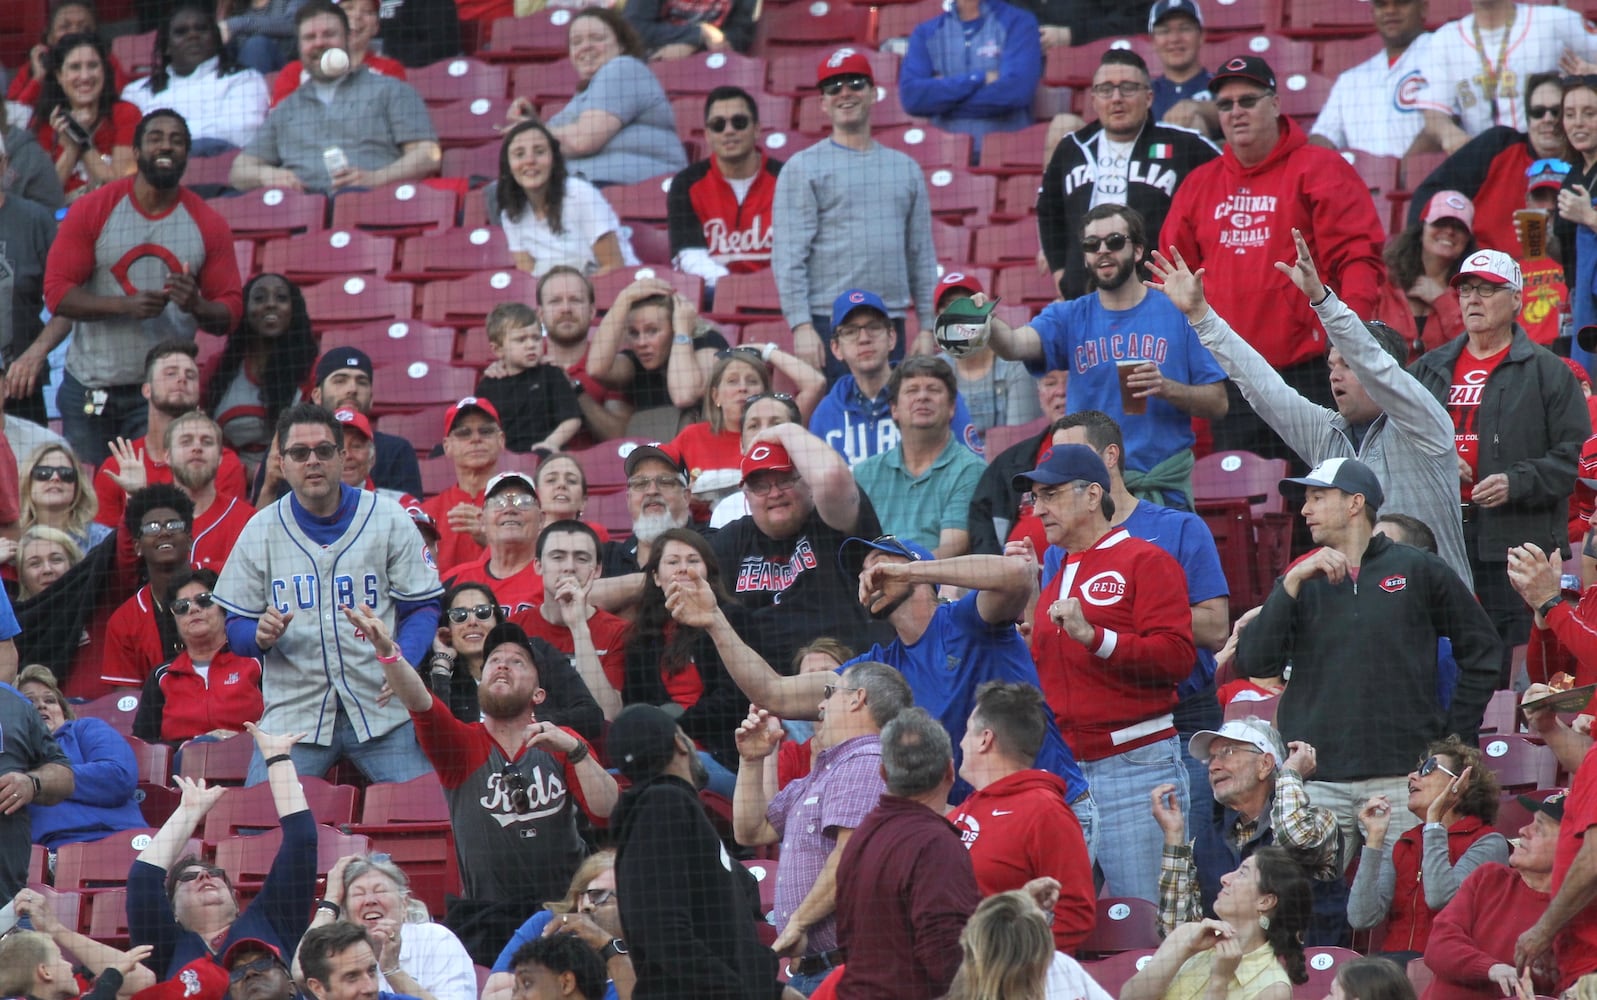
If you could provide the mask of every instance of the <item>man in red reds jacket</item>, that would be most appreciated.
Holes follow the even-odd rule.
[[[1185,575],[1178,562],[1161,548],[1110,526],[1114,510],[1106,467],[1098,454],[1086,445],[1057,445],[1044,455],[1037,468],[1015,477],[1016,490],[1030,490],[1049,542],[1069,553],[1056,576],[1043,582],[1030,641],[1043,692],[1062,733],[1086,775],[1099,811],[1098,843],[1116,845],[1097,857],[1107,879],[1106,895],[1156,900],[1162,834],[1147,818],[1148,794],[1160,783],[1174,784],[1184,812],[1189,785],[1173,718],[1178,685],[1187,677],[1196,658]]]
[[[1194,268],[1209,266],[1216,277],[1210,298],[1214,309],[1246,337],[1294,389],[1323,406],[1331,406],[1326,336],[1310,305],[1274,267],[1275,262],[1296,259],[1293,229],[1304,232],[1326,281],[1359,316],[1372,315],[1384,276],[1381,253],[1383,227],[1365,183],[1337,152],[1311,144],[1301,127],[1281,113],[1274,72],[1263,59],[1246,54],[1224,62],[1209,84],[1226,143],[1222,156],[1193,170],[1176,190],[1158,242],[1166,254],[1173,244]],[[1229,416],[1212,424],[1216,449],[1244,449],[1296,462],[1295,456],[1231,386]]]
[[[746,91],[732,85],[713,89],[705,98],[705,136],[712,155],[685,168],[672,179],[667,200],[671,255],[676,269],[700,276],[710,286],[727,273],[746,273],[769,269],[773,244],[772,203],[781,162],[765,155],[758,146],[759,120],[756,102]]]

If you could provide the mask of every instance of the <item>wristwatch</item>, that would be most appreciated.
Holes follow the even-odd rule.
[[[1536,613],[1540,616],[1545,619],[1552,609],[1562,602],[1562,594],[1551,597],[1536,608]]]
[[[28,776],[32,784],[34,799],[36,800],[42,793],[42,784],[38,775],[29,773]]]
[[[599,952],[601,959],[606,962],[613,958],[620,956],[625,956],[629,954],[625,941],[619,938],[613,938]]]

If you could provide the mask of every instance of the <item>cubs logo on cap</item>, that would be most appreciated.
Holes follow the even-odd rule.
[[[872,308],[886,318],[890,315],[882,299],[873,292],[863,289],[847,289],[835,299],[832,314],[832,328],[840,326],[852,311],[859,308]]]
[[[1496,250],[1480,250],[1468,257],[1458,273],[1449,283],[1455,287],[1472,275],[1492,284],[1506,286],[1516,291],[1521,290],[1523,282],[1521,268],[1511,255]]]

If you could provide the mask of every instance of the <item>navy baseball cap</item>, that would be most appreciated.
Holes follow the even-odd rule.
[[[1233,79],[1243,79],[1261,86],[1269,90],[1276,90],[1276,78],[1274,72],[1265,60],[1255,55],[1239,55],[1228,60],[1213,74],[1207,89],[1213,94],[1217,94],[1223,84]]]
[[[858,571],[867,554],[858,550],[862,548],[902,557],[915,561],[935,561],[935,555],[923,546],[913,541],[886,534],[873,539],[858,537],[849,537],[838,548],[837,558],[839,566],[846,573]],[[858,562],[854,562],[857,555]]]
[[[370,377],[373,373],[373,363],[367,353],[356,347],[336,347],[325,352],[317,363],[314,381],[319,386],[329,376],[338,370],[351,369],[361,371]]]
[[[1538,800],[1525,795],[1520,795],[1516,797],[1519,803],[1533,814],[1540,812],[1546,814],[1556,822],[1561,822],[1564,817],[1565,803],[1568,793],[1568,789],[1561,789],[1543,799]]]
[[[1289,485],[1322,488],[1334,488],[1348,494],[1363,494],[1370,508],[1379,510],[1385,496],[1376,474],[1366,465],[1354,459],[1346,458],[1331,458],[1319,463],[1304,477],[1287,478],[1280,481],[1281,488],[1284,493]]]
[[[1030,491],[1034,485],[1053,485],[1081,481],[1098,484],[1107,492],[1111,489],[1109,473],[1101,457],[1090,446],[1078,444],[1055,445],[1045,453],[1036,469],[1013,476],[1011,486],[1018,492]]]
[[[1199,27],[1204,26],[1201,11],[1196,0],[1157,0],[1149,10],[1148,31],[1151,33],[1156,25],[1165,18],[1175,14],[1184,14],[1196,21]]]
[[[889,317],[888,310],[879,296],[867,290],[859,289],[851,289],[842,293],[835,299],[832,314],[832,325],[835,330],[854,309],[865,307],[873,309],[881,313],[883,317]]]
[[[635,703],[624,708],[611,723],[605,738],[605,751],[608,761],[632,782],[640,782],[656,775],[669,766],[676,752],[677,722],[660,707],[645,703]]]

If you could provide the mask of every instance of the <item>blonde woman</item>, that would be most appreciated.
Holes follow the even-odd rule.
[[[39,445],[22,465],[21,472],[20,524],[23,530],[39,525],[57,529],[69,535],[81,553],[93,548],[114,534],[113,528],[94,522],[100,508],[87,471],[72,452],[57,443]]]

